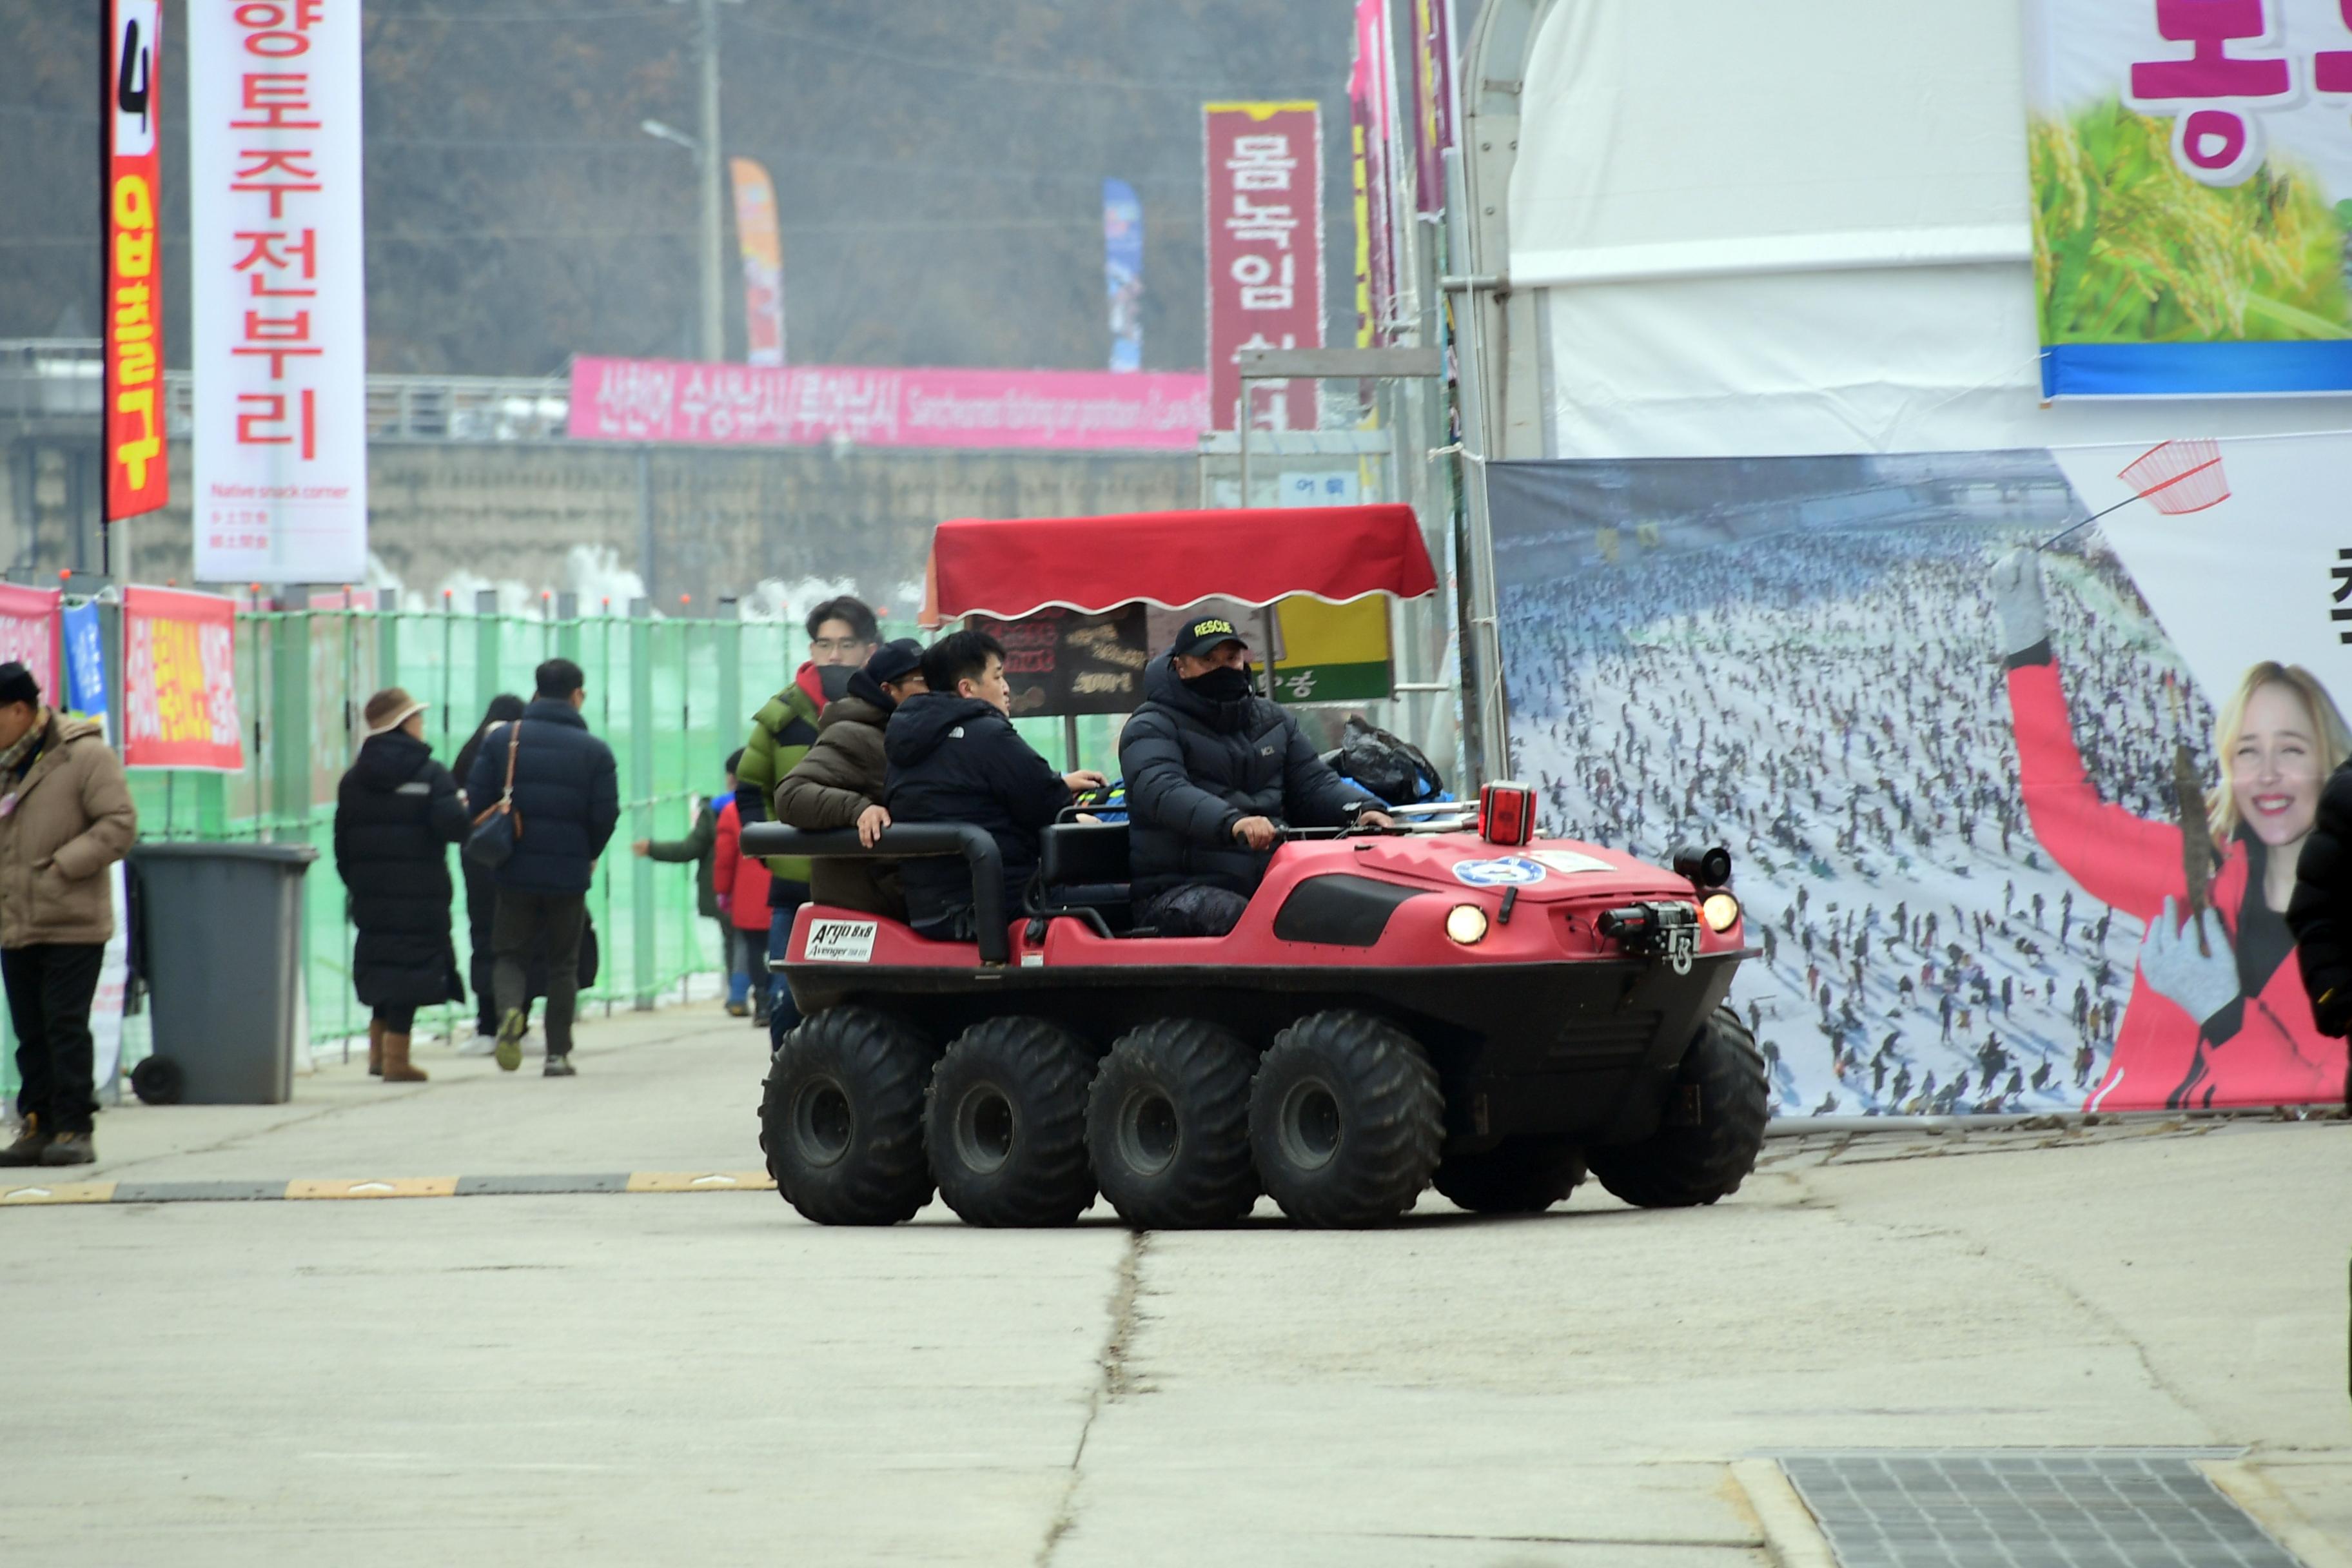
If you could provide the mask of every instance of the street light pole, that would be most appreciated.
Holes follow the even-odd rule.
[[[701,130],[698,157],[702,183],[700,235],[702,359],[712,363],[726,359],[724,293],[720,105],[720,77],[718,0],[698,0],[701,57]]]

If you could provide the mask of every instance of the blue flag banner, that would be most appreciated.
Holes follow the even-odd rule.
[[[67,607],[63,612],[63,633],[66,676],[67,706],[78,713],[102,718],[108,712],[108,694],[99,606],[92,601]]]
[[[1116,372],[1136,372],[1141,368],[1142,213],[1139,198],[1128,182],[1109,177],[1104,181],[1105,258],[1110,334],[1109,370]]]

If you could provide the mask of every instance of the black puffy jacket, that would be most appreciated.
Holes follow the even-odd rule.
[[[516,764],[513,804],[522,827],[512,857],[493,874],[499,889],[545,895],[584,894],[591,886],[594,867],[619,820],[616,764],[609,746],[588,731],[584,719],[567,701],[541,698],[530,702],[520,723],[521,737]],[[466,786],[471,808],[477,815],[499,799],[507,770],[511,726],[500,724],[486,734]]]
[[[464,999],[451,935],[452,886],[447,861],[448,847],[463,837],[469,819],[452,776],[422,741],[396,731],[369,739],[339,785],[332,844],[337,869],[346,886],[356,938],[352,973],[359,1001],[373,1005],[433,1005]]]
[[[1130,858],[1134,897],[1139,901],[1182,883],[1208,884],[1247,895],[1255,890],[1271,855],[1252,850],[1233,837],[1233,827],[1245,816],[1260,816],[1295,826],[1339,826],[1380,802],[1342,781],[1312,750],[1292,714],[1255,694],[1228,703],[1213,703],[1182,685],[1169,657],[1156,658],[1146,675],[1146,700],[1129,719],[1119,741],[1119,758],[1130,822]]]
[[[2352,1026],[2352,763],[2346,763],[2326,781],[2320,798],[2315,823],[2299,855],[2295,887],[2285,915],[2317,1028],[2325,1035],[2343,1037]]]
[[[1003,856],[1008,921],[1020,910],[1022,892],[1036,868],[1040,832],[1072,798],[1059,773],[1019,736],[1008,718],[984,700],[930,691],[902,701],[888,721],[884,738],[887,770],[885,803],[895,822],[973,824],[992,834]],[[901,879],[911,923],[929,926],[971,906],[970,874],[961,858],[929,858],[903,861]]]

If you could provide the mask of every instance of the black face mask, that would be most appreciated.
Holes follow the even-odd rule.
[[[848,692],[850,679],[857,672],[859,667],[844,665],[818,666],[821,689],[827,702],[838,700]]]
[[[1219,666],[1199,675],[1182,679],[1181,684],[1190,691],[1213,703],[1223,704],[1237,701],[1252,693],[1250,678],[1246,668]]]

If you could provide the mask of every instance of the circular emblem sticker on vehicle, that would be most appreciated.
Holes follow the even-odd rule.
[[[1453,866],[1453,873],[1460,882],[1475,887],[1525,886],[1544,880],[1548,874],[1545,867],[1534,860],[1524,857],[1506,857],[1492,859],[1459,861]]]

